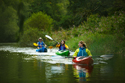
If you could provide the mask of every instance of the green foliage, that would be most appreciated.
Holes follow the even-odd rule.
[[[44,37],[41,35],[43,35],[37,28],[33,29],[35,28],[30,27],[29,31],[28,29],[24,31],[24,33],[21,37],[21,39],[19,43],[21,46],[33,46],[33,42],[36,42],[37,41],[39,36],[40,36]]]
[[[116,37],[112,36],[114,35],[109,35],[94,33],[96,34],[88,34],[85,36],[76,37],[71,39],[66,42],[67,44],[70,48],[70,49],[75,50],[78,48],[79,48],[78,45],[79,41],[81,41],[81,40],[85,42],[86,42],[88,49],[90,49],[90,50],[93,55],[97,55],[110,54],[114,54],[116,50],[117,51],[119,50],[115,47],[119,46],[115,44],[117,44]]]
[[[116,12],[114,15],[106,17],[99,17],[101,18],[97,17],[99,15],[91,15],[91,16],[87,18],[87,22],[83,22],[86,24],[83,25],[85,30],[89,30],[93,32],[96,32],[108,34],[116,34],[121,38],[123,39],[125,35],[124,31],[125,33],[125,27],[124,29],[125,23],[125,12],[121,11],[123,12]]]
[[[0,42],[15,42],[17,40],[17,36],[16,36],[18,32],[19,28],[17,24],[18,21],[17,20],[18,18],[16,14],[17,13],[16,10],[15,10],[10,6],[6,7],[5,4],[2,4],[0,8],[0,30],[1,28],[0,33]]]
[[[52,23],[53,21],[51,17],[46,14],[42,13],[43,12],[40,12],[32,14],[32,16],[27,19],[24,24],[24,32],[22,36],[21,34],[21,37],[20,42],[19,42],[21,46],[33,46],[33,42],[36,42],[40,36],[45,40],[43,41],[46,41],[45,36],[48,32],[50,32],[52,27]],[[46,43],[48,44],[47,41]]]
[[[98,55],[105,54],[114,54],[118,53],[120,54],[124,54],[125,46],[125,27],[124,29],[125,23],[125,16],[124,12],[116,12],[114,15],[106,17],[98,17],[98,15],[90,15],[90,17],[88,17],[86,22],[79,26],[78,27],[74,26],[68,30],[65,30],[61,28],[60,31],[52,33],[52,37],[57,40],[59,41],[62,40],[66,40],[66,44],[68,45],[71,50],[74,50],[78,48],[78,42],[82,40],[86,42],[88,47],[91,51],[93,55],[98,54]],[[56,35],[57,34],[59,35]]]
[[[42,37],[43,41],[48,45],[50,45],[51,44],[52,46],[51,42],[49,42],[47,41],[51,41],[46,38],[45,37],[46,34],[49,34],[47,32],[43,32],[39,31],[39,29],[38,28],[34,28],[30,27],[29,31],[28,29],[23,32],[25,33],[21,36],[21,40],[19,41],[19,45],[22,46],[33,46],[33,43],[37,43],[38,42],[38,38],[41,37]]]
[[[46,13],[46,14],[52,16],[50,17],[54,20],[53,25],[54,23],[54,27],[55,31],[60,25],[60,22],[63,16],[65,16],[67,12],[67,7],[69,2],[67,1],[69,0],[48,0],[50,1],[46,0],[34,0],[31,4],[30,9],[31,7],[31,13],[36,13],[40,11]]]
[[[89,15],[97,14],[101,16],[105,16],[112,15],[115,13],[113,12],[120,11],[125,11],[125,6],[124,8],[125,2],[125,1],[121,0],[109,0],[111,1],[107,0],[69,0],[68,11],[68,15],[72,16],[73,17],[68,20],[70,20],[72,24],[68,24],[71,26],[73,25],[78,26],[83,23],[83,22],[87,20],[87,17],[91,16]]]
[[[23,24],[26,18],[27,17],[28,17],[29,12],[27,11],[28,9],[29,4],[27,3],[30,3],[30,0],[0,0],[0,19],[1,17],[0,22],[0,30],[1,28],[0,35],[0,42],[15,42],[19,40],[19,35],[21,31],[22,34],[23,30]]]
[[[34,28],[30,27],[29,31],[28,29],[24,31],[23,35],[20,37],[19,45],[21,46],[25,46],[23,47],[28,46],[33,46],[33,43],[37,43],[38,42],[38,38],[41,37],[42,37],[43,40],[45,44],[49,45],[53,45],[54,42],[49,40],[49,39],[44,36],[48,34],[48,32],[41,32],[38,28]]]
[[[52,27],[52,25],[53,19],[49,16],[48,15],[43,13],[44,12],[40,12],[32,14],[32,16],[27,19],[24,24],[24,30],[26,30],[30,29],[30,27],[34,28],[38,28],[38,30],[43,31],[50,31]]]

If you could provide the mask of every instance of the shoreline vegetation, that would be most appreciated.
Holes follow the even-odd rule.
[[[117,54],[124,55],[125,57],[125,14],[120,12],[118,16],[115,15],[107,17],[102,17],[100,18],[96,15],[91,15],[84,24],[77,27],[73,27],[68,30],[61,29],[60,31],[54,32],[52,33],[52,37],[56,40],[61,41],[62,39],[66,40],[66,44],[68,45],[71,50],[75,51],[78,47],[78,42],[82,40],[83,41],[85,41],[88,47],[94,56],[95,55],[112,54]]]
[[[79,1],[73,0],[22,0],[1,0],[0,3],[0,34],[0,43],[11,42],[17,42],[21,46],[32,46],[34,45],[32,44],[37,42],[39,37],[42,37],[44,41],[49,47],[50,45],[55,46],[56,44],[55,42],[45,38],[45,34],[50,36],[54,39],[60,42],[62,40],[66,40],[66,44],[68,45],[71,50],[75,51],[78,47],[78,42],[82,40],[83,41],[85,41],[88,47],[93,55],[111,54],[115,54],[124,55],[125,57],[125,1],[123,0],[93,0],[77,0]]]

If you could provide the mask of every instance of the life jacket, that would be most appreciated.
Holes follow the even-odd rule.
[[[66,50],[66,49],[65,45],[60,45],[59,50],[59,51],[62,50]]]
[[[78,51],[77,57],[82,56],[87,57],[85,56],[89,56],[88,55],[86,51],[86,48],[82,47],[84,48],[79,48],[79,53]]]
[[[39,45],[37,46],[41,48],[44,47],[44,42],[38,42],[37,44]],[[41,46],[40,47],[40,45],[41,45]]]

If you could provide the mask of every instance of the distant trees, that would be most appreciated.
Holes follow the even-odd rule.
[[[16,41],[17,38],[16,34],[17,36],[19,28],[17,24],[18,20],[17,12],[13,7],[8,4],[7,5],[4,1],[0,1],[0,42],[12,42]]]
[[[32,26],[34,23],[35,27],[36,28],[41,29],[48,31],[51,29],[49,28],[44,28],[46,27],[50,27],[52,24],[51,30],[59,30],[60,28],[67,29],[73,26],[78,26],[85,23],[86,22],[88,17],[93,15],[94,14],[98,15],[97,17],[101,18],[102,17],[112,16],[117,11],[125,11],[125,1],[123,0],[0,0],[0,38],[0,42],[7,42],[16,41],[20,40],[20,38],[24,33],[25,29],[23,29],[27,26]],[[39,20],[36,19],[40,17],[35,17],[35,14],[39,12],[42,12],[45,16],[46,14],[45,18],[40,18],[43,19],[45,20]],[[47,21],[48,17],[48,16],[53,19],[53,21],[49,19],[50,21],[52,23],[49,23],[49,21]],[[30,21],[31,17],[32,16],[32,22]],[[46,22],[48,22],[49,24],[47,26]],[[38,22],[39,21],[39,23],[35,23]],[[92,27],[94,25],[93,23]],[[40,23],[40,27],[39,25]],[[42,27],[41,25],[42,23]],[[37,28],[36,26],[37,24]],[[34,18],[33,17],[34,15]],[[34,22],[33,20],[34,19]],[[40,22],[41,21],[43,22]],[[46,25],[43,25],[44,24]]]
[[[67,0],[35,0],[31,3],[30,7],[31,9],[31,13],[36,13],[40,11],[44,12],[45,13],[50,16],[52,16],[50,17],[54,20],[53,23],[54,27],[52,28],[55,30],[59,29],[57,28],[60,27],[62,22],[61,21],[63,18],[67,13],[67,7],[69,3],[69,1]]]
[[[123,0],[69,0],[68,11],[68,12],[72,18],[69,18],[70,23],[71,22],[70,26],[74,25],[77,26],[81,24],[82,23],[88,19],[86,18],[93,14],[98,14],[100,17],[103,16],[113,15],[115,11],[125,11],[125,1]]]
[[[18,41],[20,33],[23,33],[23,24],[25,20],[28,16],[29,15],[28,8],[28,4],[30,3],[29,1],[31,0],[0,0],[0,42],[14,42]]]

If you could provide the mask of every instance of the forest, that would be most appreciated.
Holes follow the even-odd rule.
[[[125,48],[125,0],[0,0],[0,42],[3,43],[10,43],[15,42],[19,43],[20,46],[33,46],[33,42],[37,42],[39,37],[43,38],[46,44],[51,45],[55,45],[55,43],[45,38],[45,34],[52,36],[56,41],[66,40],[67,45],[71,48],[70,49],[74,50],[78,47],[77,43],[81,40],[85,41],[90,49],[93,53],[98,52],[99,54],[102,53],[114,53],[124,54]]]

